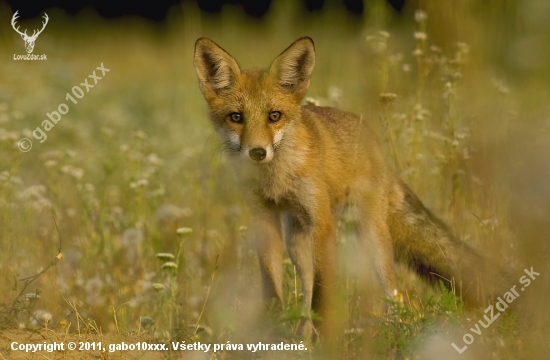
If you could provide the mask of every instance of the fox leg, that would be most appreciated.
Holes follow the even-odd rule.
[[[314,257],[312,247],[313,245],[310,233],[306,230],[295,216],[287,213],[285,216],[285,223],[287,250],[293,263],[296,267],[297,272],[302,284],[303,302],[301,315],[302,319],[299,324],[298,333],[307,338],[311,337],[313,329],[313,325],[311,319],[311,312],[315,274],[314,263]]]
[[[281,234],[281,226],[278,212],[266,212],[254,219],[250,234],[255,243],[259,261],[262,278],[263,292],[264,299],[268,302],[275,298],[282,304],[282,294],[283,272],[282,264],[283,258],[283,242]]]
[[[374,243],[375,259],[374,263],[377,276],[381,284],[386,299],[391,299],[397,295],[397,287],[395,271],[395,264],[392,240],[390,233],[385,223],[375,230],[372,239]]]
[[[397,288],[395,270],[395,264],[393,244],[391,235],[386,222],[384,221],[383,212],[374,214],[372,212],[362,211],[359,224],[359,229],[360,235],[368,249],[377,278],[381,285],[385,298],[391,299],[397,295]]]
[[[334,290],[336,271],[336,228],[333,215],[328,205],[323,213],[318,213],[312,230],[313,242],[315,278],[314,282],[312,302],[312,308],[314,312],[321,315],[322,319],[322,327],[321,331],[329,341],[331,339],[330,332],[332,328],[332,302],[334,294]]]

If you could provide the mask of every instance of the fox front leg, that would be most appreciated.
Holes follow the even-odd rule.
[[[313,292],[315,276],[314,259],[311,234],[305,230],[296,217],[288,213],[284,215],[287,249],[291,259],[297,270],[298,275],[302,284],[303,302],[302,306],[300,323],[298,329],[298,333],[307,339],[311,338],[313,331],[313,325],[311,315]]]
[[[260,269],[262,277],[263,295],[264,299],[267,303],[275,299],[279,301],[282,306],[282,299],[283,269],[282,265],[283,259],[283,243],[281,231],[281,226],[278,213],[270,212],[265,212],[255,217],[249,235],[255,245],[259,260]]]

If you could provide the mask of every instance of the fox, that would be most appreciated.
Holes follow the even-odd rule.
[[[336,278],[336,221],[343,208],[353,205],[358,222],[358,232],[366,245],[385,298],[391,299],[397,296],[396,263],[404,264],[430,283],[442,283],[451,290],[460,289],[460,295],[467,304],[479,305],[484,294],[480,281],[481,275],[489,273],[486,261],[478,252],[455,236],[447,224],[425,207],[415,194],[387,165],[375,133],[360,116],[334,108],[302,104],[309,86],[316,57],[314,43],[310,37],[301,37],[275,58],[267,69],[242,69],[231,55],[209,38],[199,38],[195,43],[194,64],[200,88],[208,106],[211,123],[224,142],[231,165],[235,170],[239,182],[246,191],[247,201],[253,216],[248,232],[257,252],[262,281],[263,298],[267,301],[275,299],[282,304],[284,244],[300,279],[303,296],[302,315],[299,332],[306,336],[319,329],[321,334],[330,327]],[[320,314],[320,320],[312,321],[312,314]]]

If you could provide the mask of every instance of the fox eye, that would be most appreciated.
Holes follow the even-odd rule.
[[[237,123],[242,123],[242,115],[239,113],[231,113],[229,116],[231,121]]]
[[[276,122],[280,120],[281,116],[281,112],[277,111],[274,111],[269,114],[269,118],[270,122]]]

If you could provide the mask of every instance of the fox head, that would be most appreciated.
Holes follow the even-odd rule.
[[[284,141],[286,133],[292,130],[294,124],[300,120],[300,105],[310,84],[310,78],[315,62],[314,44],[311,38],[304,37],[297,40],[278,56],[268,69],[260,70],[256,69],[242,70],[233,57],[211,40],[206,38],[198,39],[195,46],[194,63],[199,80],[200,88],[205,97],[210,109],[210,117],[215,128],[223,138],[229,151],[258,164],[266,164],[272,161],[278,149]]]

